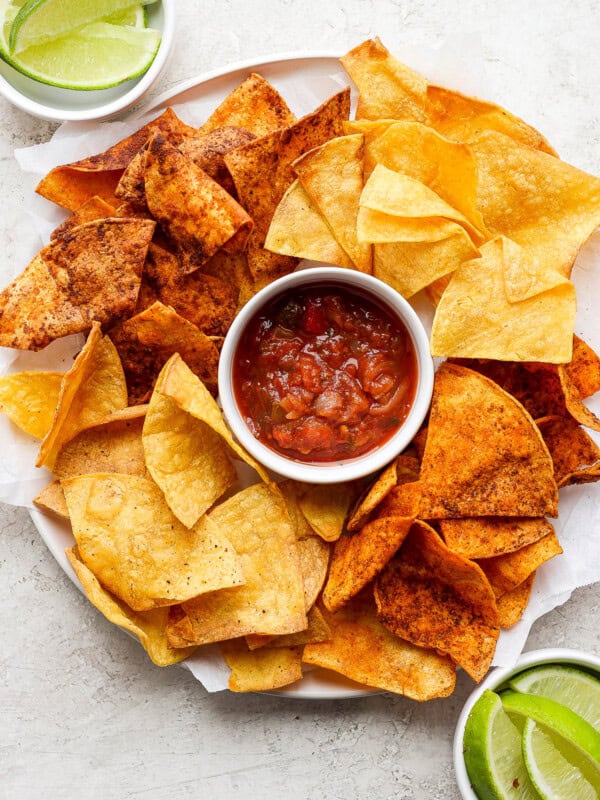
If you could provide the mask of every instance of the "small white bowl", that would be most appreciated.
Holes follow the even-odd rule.
[[[154,84],[166,66],[174,37],[176,0],[160,0],[145,7],[148,14],[148,26],[159,30],[161,34],[160,46],[149,69],[139,77],[107,89],[94,91],[63,89],[39,82],[22,74],[0,59],[0,93],[11,103],[34,116],[51,121],[75,121],[104,120],[121,113],[138,103]]]
[[[327,484],[350,480],[370,474],[386,465],[408,445],[417,432],[429,409],[433,387],[433,363],[430,355],[428,338],[420,319],[407,301],[391,287],[376,278],[351,270],[334,267],[316,267],[295,272],[271,283],[255,295],[241,310],[227,333],[221,352],[218,378],[219,394],[225,416],[236,438],[256,460],[275,473],[300,481]],[[241,337],[247,325],[260,309],[272,299],[293,289],[325,284],[357,289],[390,309],[404,324],[411,338],[416,355],[418,377],[414,401],[407,418],[395,434],[383,445],[359,457],[333,462],[310,464],[297,461],[275,452],[256,439],[247,426],[237,406],[233,389],[232,375],[234,355]]]
[[[472,789],[465,764],[463,750],[463,742],[465,726],[469,715],[474,705],[486,689],[495,690],[500,687],[513,676],[530,668],[548,664],[565,665],[580,667],[595,672],[600,679],[600,657],[592,654],[571,649],[555,648],[546,648],[522,654],[513,667],[500,667],[493,670],[471,694],[467,700],[461,712],[455,729],[453,749],[453,756],[456,779],[463,800],[480,800]]]

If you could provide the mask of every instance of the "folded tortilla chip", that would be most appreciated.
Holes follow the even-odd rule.
[[[176,604],[206,592],[211,593],[226,587],[240,586],[245,582],[241,563],[224,528],[213,520],[203,517],[191,530],[180,524],[170,511],[159,488],[151,481],[140,476],[122,474],[96,473],[64,479],[62,483],[75,538],[82,560],[104,586],[134,610],[141,611]]]
[[[0,376],[0,412],[5,414],[16,425],[28,434],[38,438],[43,438],[50,429],[55,412],[63,377],[62,373],[52,372],[25,371],[8,375]]]
[[[212,179],[221,186],[230,194],[235,197],[235,186],[225,163],[224,157],[228,152],[249,142],[256,138],[255,134],[247,130],[231,126],[223,126],[206,133],[202,130],[183,141],[179,147],[180,151],[188,157]]]
[[[479,559],[478,563],[486,575],[496,596],[499,597],[513,590],[524,581],[543,564],[555,556],[564,552],[553,529],[549,534],[536,541],[526,545],[518,550],[488,559]]]
[[[593,482],[600,479],[600,448],[574,419],[568,417],[552,416],[536,420],[553,460],[555,473],[555,479],[559,488],[566,485]]]
[[[527,545],[537,541],[553,532],[553,526],[544,518],[479,517],[473,518],[443,519],[439,521],[440,531],[448,548],[454,552],[471,559],[489,558],[518,550]]]
[[[312,529],[327,542],[336,541],[340,537],[348,511],[356,493],[356,487],[350,483],[331,484],[310,485],[299,498],[299,506]]]

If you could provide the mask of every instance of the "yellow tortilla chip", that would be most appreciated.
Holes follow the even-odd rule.
[[[296,179],[285,192],[274,213],[266,238],[264,248],[273,252],[294,257],[325,262],[346,268],[353,268],[353,262],[337,241],[330,227],[323,218],[298,179]]]
[[[450,695],[455,687],[455,667],[450,659],[431,650],[415,646],[389,632],[377,619],[371,598],[363,594],[335,614],[324,612],[325,619],[332,631],[331,641],[305,645],[303,656],[303,662],[332,670],[362,684],[403,695],[412,699],[422,701]]]
[[[33,259],[25,270],[0,293],[0,346],[39,350],[58,337],[89,330],[94,320],[104,324],[112,322],[116,317],[133,311],[136,303],[146,251],[154,229],[153,221],[114,218],[88,222],[73,229],[68,237],[53,240]]]
[[[307,613],[308,625],[305,630],[295,633],[278,636],[263,636],[256,634],[245,637],[249,650],[255,650],[267,646],[275,648],[280,647],[294,647],[310,643],[326,641],[331,638],[331,630],[318,606],[313,606]]]
[[[277,648],[265,647],[251,652],[243,639],[233,639],[220,644],[221,650],[226,663],[232,670],[228,685],[230,690],[236,692],[261,691],[268,691],[286,686],[302,678],[301,659],[301,648],[288,647],[284,648]]]
[[[238,203],[189,158],[184,155],[163,136],[157,134],[149,143],[146,154],[144,177],[146,201],[150,212],[177,247],[183,273],[191,272],[200,267],[222,247],[232,247],[234,251],[243,249],[253,225],[252,220]]]
[[[342,133],[342,123],[349,115],[349,89],[345,89],[328,100],[313,112],[286,128],[275,131],[229,153],[225,157],[225,162],[233,178],[240,202],[254,220],[254,228],[250,237],[247,253],[250,272],[258,289],[274,279],[292,271],[297,263],[294,258],[273,253],[263,248],[271,220],[279,202],[296,177],[291,163],[305,152]]]
[[[52,469],[61,447],[80,431],[113,412],[127,407],[127,394],[122,366],[114,346],[108,337],[103,337],[98,323],[94,323],[85,345],[78,355],[71,369],[63,376],[55,413],[51,427],[42,441],[37,461],[37,466],[45,465]]]
[[[488,358],[509,361],[541,361],[555,363],[567,362],[571,359],[573,331],[576,311],[576,298],[574,285],[567,280],[549,290],[514,303],[507,299],[505,288],[506,266],[520,260],[521,252],[517,244],[501,236],[481,246],[481,257],[466,262],[456,270],[437,307],[431,334],[431,355],[464,358]]]
[[[434,530],[424,523],[419,522],[414,524],[399,553],[385,568],[376,580],[375,593],[378,617],[384,626],[394,633],[421,647],[431,648],[447,654],[475,680],[480,681],[488,670],[492,660],[499,633],[498,617],[494,593],[482,569],[476,564],[448,550]]]
[[[206,594],[183,603],[181,610],[175,610],[170,619],[168,630],[169,642],[174,646],[206,643],[255,634],[276,635],[303,631],[307,626],[302,576],[298,558],[296,540],[283,499],[264,484],[256,484],[235,495],[213,509],[208,518],[216,523],[219,529],[226,530],[239,557],[246,581],[244,586]]]
[[[349,508],[355,496],[355,487],[347,482],[338,484],[325,484],[309,486],[299,499],[299,507],[313,530],[327,542],[336,541],[341,535]]]
[[[184,124],[171,109],[167,109],[163,114],[104,152],[73,163],[56,167],[38,184],[35,191],[44,197],[70,210],[75,211],[91,198],[97,196],[112,205],[118,205],[115,195],[115,189],[124,170],[149,137],[156,131],[161,131],[176,143],[180,141],[187,135],[195,133],[195,129]]]
[[[104,586],[134,610],[141,611],[176,604],[204,593],[241,585],[245,582],[241,563],[223,527],[205,516],[190,530],[178,522],[167,506],[160,490],[153,482],[140,476],[121,474],[97,473],[69,478],[62,481],[74,535],[82,560]]]
[[[488,559],[479,559],[478,563],[486,575],[496,596],[499,597],[511,591],[524,581],[536,570],[547,561],[563,552],[553,529],[549,534],[538,540],[526,545],[518,550]]]
[[[522,406],[493,382],[481,375],[458,365],[445,362],[436,373],[427,439],[421,469],[420,483],[422,492],[419,515],[425,519],[482,516],[557,516],[558,493],[554,477],[552,460],[538,428]]]
[[[533,585],[535,577],[534,571],[527,579],[510,591],[497,598],[497,603],[499,622],[501,628],[509,628],[516,624],[522,617],[525,611],[532,593]]]
[[[397,551],[408,534],[414,518],[387,516],[378,518],[368,523],[357,533],[342,535],[335,543],[333,550],[328,578],[323,593],[322,602],[328,610],[334,612],[338,610],[375,578]]]
[[[62,519],[69,520],[69,515],[63,490],[59,480],[55,480],[49,484],[33,499],[33,503],[44,512],[48,512]]]
[[[207,133],[223,126],[234,126],[249,131],[259,137],[269,134],[278,129],[292,125],[296,120],[283,98],[272,85],[257,73],[251,73],[242,83],[225,98],[200,129],[201,133]]]
[[[539,540],[553,532],[552,526],[545,518],[512,517],[478,517],[472,518],[443,519],[439,521],[440,530],[448,549],[470,559],[488,558],[512,552]]]
[[[102,418],[80,432],[61,447],[53,468],[54,474],[61,479],[94,472],[125,473],[149,477],[146,467],[142,439],[142,432],[147,406],[135,406],[121,410]]]
[[[12,422],[27,433],[38,438],[43,438],[50,429],[56,408],[63,374],[55,372],[43,372],[25,371],[8,375],[0,376],[0,412],[4,413]]]
[[[233,486],[237,480],[235,468],[229,458],[229,450],[225,441],[210,426],[181,409],[171,400],[161,394],[163,371],[158,378],[145,419],[142,438],[147,467],[152,477],[164,494],[166,501],[174,515],[188,528],[192,527],[226,490]]]
[[[131,609],[122,601],[104,589],[92,571],[84,563],[79,556],[78,547],[66,549],[67,557],[89,600],[108,620],[134,635],[140,642],[156,666],[166,666],[180,662],[192,654],[196,648],[173,649],[168,645],[166,635],[166,625],[168,617],[168,608],[159,608],[136,612]]]
[[[552,457],[554,465],[555,479],[559,488],[566,485],[593,482],[600,479],[600,450],[598,446],[576,421],[569,417],[551,416],[536,421]]]
[[[361,134],[336,137],[309,151],[293,162],[293,167],[303,188],[330,228],[335,238],[351,260],[354,267],[362,272],[370,273],[372,269],[372,247],[357,240],[356,225],[359,208],[359,200],[363,187],[363,160],[364,138]]]

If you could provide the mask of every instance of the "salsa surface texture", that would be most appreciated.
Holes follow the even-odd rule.
[[[269,302],[250,320],[239,342],[233,360],[233,389],[240,412],[253,435],[264,444],[279,453],[302,462],[328,462],[348,459],[363,455],[389,440],[407,417],[415,397],[417,378],[417,361],[412,341],[402,321],[390,310],[360,292],[336,285],[322,285],[289,292]]]

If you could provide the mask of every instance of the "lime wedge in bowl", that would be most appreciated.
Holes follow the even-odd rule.
[[[542,800],[596,800],[600,795],[600,769],[596,769],[591,761],[584,756],[576,749],[531,719],[527,719],[523,728],[522,749],[524,761],[530,778]]]
[[[593,726],[596,730],[600,730],[600,680],[589,673],[571,666],[549,664],[530,669],[515,676],[508,682],[510,687],[517,691],[550,698],[574,711]]]
[[[145,8],[141,3],[137,3],[121,11],[115,12],[101,19],[103,21],[118,25],[125,25],[142,28],[147,26],[147,12]]]
[[[465,726],[463,742],[464,761],[471,784],[480,800],[539,800],[539,796],[530,781],[521,751],[521,732],[504,711],[500,697],[490,690],[485,690],[472,708]]]

